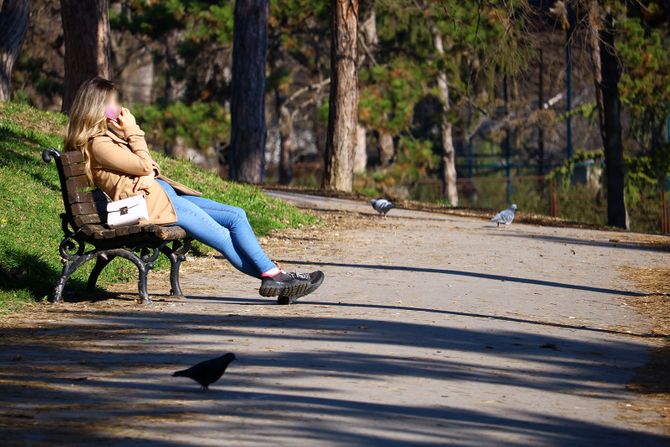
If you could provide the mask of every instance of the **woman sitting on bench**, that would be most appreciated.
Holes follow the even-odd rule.
[[[270,260],[261,247],[248,221],[245,210],[201,197],[202,194],[162,175],[159,166],[150,156],[143,132],[128,109],[119,106],[116,89],[113,83],[101,78],[93,78],[84,83],[80,88],[71,107],[64,150],[77,150],[83,153],[88,181],[102,190],[114,201],[140,194],[145,194],[149,216],[149,223],[164,225],[177,225],[183,228],[189,236],[219,251],[237,269],[262,281],[258,292],[263,296],[277,296],[280,303],[288,303],[317,289],[325,278],[321,270],[310,273],[287,272]]]

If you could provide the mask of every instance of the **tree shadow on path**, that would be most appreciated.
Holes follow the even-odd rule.
[[[293,264],[355,268],[423,273],[433,273],[469,277],[496,281],[509,282],[569,289],[589,292],[634,297],[648,296],[648,293],[583,285],[574,284],[529,278],[525,278],[494,274],[448,269],[422,267],[390,265],[353,263],[323,262],[315,261],[289,260],[281,259],[276,262],[284,264]]]
[[[613,341],[575,339],[511,330],[478,330],[415,322],[351,316],[235,315],[235,306],[222,301],[223,312],[210,297],[200,302],[210,306],[207,313],[163,312],[158,310],[126,311],[68,311],[76,318],[44,328],[4,328],[0,330],[0,389],[4,406],[0,413],[0,434],[19,443],[34,440],[89,443],[103,441],[111,445],[124,445],[129,428],[135,428],[133,445],[201,445],[225,435],[249,444],[273,439],[314,444],[315,440],[335,445],[477,445],[501,443],[508,445],[667,445],[670,438],[593,422],[553,413],[551,409],[521,409],[512,412],[489,406],[473,409],[450,405],[449,395],[472,383],[534,393],[581,396],[599,401],[617,401],[632,371],[645,355],[646,345],[629,339]],[[335,381],[347,381],[361,389],[398,379],[437,384],[444,394],[444,405],[398,404],[391,390],[372,401],[335,390]],[[240,360],[211,393],[200,393],[193,384],[168,377],[174,370],[226,351],[237,352]],[[245,345],[263,346],[279,339],[287,348],[245,353]]]

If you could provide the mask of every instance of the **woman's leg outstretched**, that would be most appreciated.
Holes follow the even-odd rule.
[[[176,224],[184,228],[189,236],[217,250],[237,269],[251,276],[260,277],[261,273],[256,265],[255,266],[247,256],[240,256],[233,243],[229,230],[219,224],[203,210],[196,205],[178,195],[168,183],[158,179],[159,182],[170,198],[177,214],[177,220]]]
[[[260,245],[256,236],[249,222],[245,211],[241,208],[224,204],[207,198],[185,195],[180,197],[196,205],[212,217],[216,222],[229,230],[235,248],[240,257],[244,257],[259,268],[260,272],[263,273],[270,271],[276,267]]]
[[[181,196],[165,181],[157,179],[170,198],[176,211],[177,217],[176,225],[183,227],[188,235],[218,250],[240,271],[261,279],[260,294],[264,296],[278,296],[278,302],[289,304],[299,297],[310,293],[318,288],[323,280],[323,273],[319,271],[308,274],[291,272],[286,272],[271,262],[260,246],[246,218],[246,213],[240,209],[203,198],[199,203],[206,208],[201,208],[195,201],[187,199],[195,196]],[[223,223],[217,222],[214,217]]]

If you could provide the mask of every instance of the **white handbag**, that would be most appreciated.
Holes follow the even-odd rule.
[[[111,201],[107,203],[107,226],[114,227],[126,225],[133,225],[139,223],[140,219],[149,220],[148,210],[144,194],[140,194],[116,201]]]

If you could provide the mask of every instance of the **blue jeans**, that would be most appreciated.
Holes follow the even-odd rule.
[[[248,221],[245,211],[240,208],[224,204],[198,196],[178,195],[172,186],[161,179],[156,179],[169,196],[176,211],[177,217],[176,225],[180,226],[193,238],[219,251],[237,269],[249,275],[260,278],[262,273],[274,268],[275,264],[270,260],[261,247]]]

